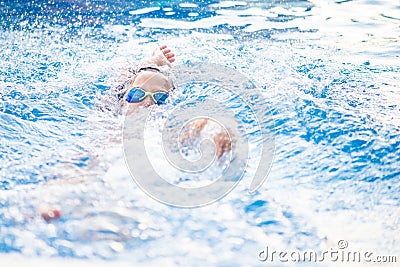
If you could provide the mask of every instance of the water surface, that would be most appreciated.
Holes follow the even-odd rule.
[[[1,2],[0,37],[2,52],[0,56],[0,159],[0,248],[5,260],[16,254],[23,264],[23,257],[58,257],[97,260],[153,266],[161,262],[167,266],[254,266],[266,264],[258,261],[258,252],[268,246],[277,249],[322,250],[337,247],[338,240],[347,240],[351,250],[366,250],[382,255],[399,255],[399,192],[400,159],[399,34],[400,6],[392,1],[308,1],[196,1],[192,2],[170,1],[112,1]],[[101,96],[118,83],[119,66],[127,59],[136,61],[148,55],[155,43],[167,44],[177,52],[177,64],[200,61],[216,63],[236,69],[260,85],[276,124],[276,155],[268,180],[255,195],[248,195],[247,188],[251,179],[245,179],[227,197],[212,205],[197,209],[178,209],[165,206],[153,200],[137,188],[126,169],[121,146],[121,118],[99,109]],[[63,214],[60,220],[46,224],[39,212],[50,208],[59,208]]]

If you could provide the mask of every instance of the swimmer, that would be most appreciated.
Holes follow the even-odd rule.
[[[157,103],[159,105],[164,104],[170,93],[174,88],[174,87],[168,76],[172,64],[175,60],[175,56],[167,46],[164,45],[154,50],[150,58],[141,62],[136,70],[129,70],[135,75],[119,87],[120,93],[120,98],[123,112],[128,115],[134,112],[139,108],[146,108]]]
[[[129,70],[133,75],[115,89],[121,109],[122,113],[127,116],[137,111],[141,108],[146,108],[155,104],[160,105],[164,104],[171,91],[175,89],[174,85],[169,76],[171,72],[172,64],[175,60],[175,55],[166,45],[162,45],[154,50],[150,58],[142,61],[136,69]],[[225,132],[216,133],[211,136],[204,131],[208,131],[210,121],[207,119],[200,119],[188,123],[185,128],[184,138],[180,140],[190,146],[190,140],[198,138],[203,134],[212,138],[216,147],[216,155],[219,160],[225,153],[231,151],[232,144],[231,139]]]
[[[128,69],[129,74],[124,75],[125,81],[114,89],[110,90],[104,101],[107,108],[114,106],[116,99],[118,102],[118,111],[126,116],[133,114],[141,108],[147,108],[155,104],[160,105],[164,104],[169,95],[175,87],[169,76],[172,64],[175,60],[175,54],[166,46],[164,45],[155,49],[150,58],[141,62],[137,68],[133,69]],[[192,141],[197,139],[201,136],[213,139],[216,148],[214,153],[219,160],[226,152],[230,152],[232,148],[232,144],[230,136],[225,132],[221,132],[209,131],[212,127],[209,119],[198,119],[185,125],[183,136],[180,141],[189,147],[194,145]],[[40,215],[48,224],[58,220],[62,217],[61,208],[50,205],[39,210]],[[80,177],[81,175],[78,171],[75,176]]]

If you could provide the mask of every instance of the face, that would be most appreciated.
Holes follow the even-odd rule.
[[[162,92],[169,93],[171,85],[168,80],[165,76],[159,73],[149,72],[145,71],[147,72],[139,73],[135,79],[131,85],[130,83],[130,88],[137,87],[142,89],[147,92]],[[142,102],[134,103],[129,103],[125,101],[124,105],[127,109],[127,113],[131,113],[135,111],[140,108],[146,108],[154,104],[155,104],[151,96],[146,96]],[[125,99],[129,91],[129,90],[125,93],[124,99]]]

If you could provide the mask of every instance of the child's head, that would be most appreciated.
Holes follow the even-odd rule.
[[[140,73],[128,86],[129,89],[125,92],[123,99],[124,103],[123,102],[124,110],[128,113],[135,112],[139,108],[148,107],[155,104],[154,99],[150,94],[145,96],[142,101],[134,102],[128,102],[127,99],[129,100],[129,94],[132,88],[137,88],[141,89],[139,93],[143,96],[143,92],[155,93],[160,92],[168,94],[170,93],[172,86],[168,78],[164,75],[160,73],[156,72],[145,71]],[[161,94],[155,95],[155,98],[159,96],[166,97]]]

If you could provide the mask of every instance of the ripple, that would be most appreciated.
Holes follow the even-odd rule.
[[[198,6],[197,4],[193,3],[188,3],[182,2],[184,3],[179,3],[179,6],[182,8],[197,8]]]
[[[138,10],[129,11],[129,14],[132,15],[140,15],[149,13],[160,10],[160,7],[146,7],[148,8],[136,9]]]
[[[247,4],[247,2],[241,1],[220,1],[220,2],[213,4],[209,5],[209,7],[218,8],[226,8],[238,6],[246,6]]]

